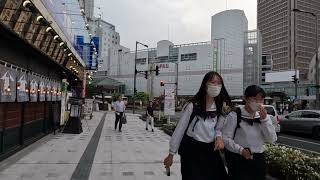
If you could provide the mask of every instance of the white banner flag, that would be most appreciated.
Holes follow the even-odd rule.
[[[165,89],[165,96],[164,113],[166,115],[175,115],[175,90],[173,89]]]

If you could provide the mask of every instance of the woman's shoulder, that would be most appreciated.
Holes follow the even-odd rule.
[[[194,105],[192,101],[190,101],[186,102],[183,106],[183,110],[188,110],[186,109],[190,110],[188,109],[193,109]]]

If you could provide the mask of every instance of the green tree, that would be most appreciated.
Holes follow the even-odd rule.
[[[119,95],[122,95],[119,93],[113,93],[112,96],[112,101],[117,101]]]
[[[143,92],[138,92],[135,97],[135,100],[141,100],[143,102],[147,102],[149,99],[149,95],[147,93]]]
[[[94,84],[86,84],[86,97],[88,98],[92,98],[92,95],[93,97],[96,93],[96,88]]]

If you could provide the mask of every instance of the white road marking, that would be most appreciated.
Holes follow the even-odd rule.
[[[280,134],[279,138],[281,138],[293,140],[302,142],[316,145],[320,145],[320,143],[317,143],[303,140],[299,139],[292,138],[285,136],[281,136]]]

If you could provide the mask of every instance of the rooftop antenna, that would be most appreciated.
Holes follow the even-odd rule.
[[[226,0],[226,10],[228,10],[228,0]]]
[[[168,41],[170,41],[170,25],[168,23]]]

